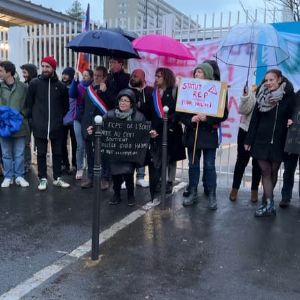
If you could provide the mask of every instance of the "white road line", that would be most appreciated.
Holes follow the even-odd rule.
[[[77,260],[91,251],[91,245],[92,241],[90,240],[88,241],[69,253],[68,253],[53,263],[53,264],[46,267],[36,273],[30,278],[19,284],[5,293],[0,296],[0,300],[17,300],[24,296],[42,284],[51,277],[59,272]],[[118,222],[114,224],[109,228],[100,233],[99,238],[99,243],[100,245],[111,238],[117,233],[124,228],[135,221],[142,216],[149,210],[160,204],[155,198],[153,202],[149,202],[140,208],[130,214]],[[180,186],[181,188],[187,184],[182,182],[173,188],[173,193],[178,191]]]

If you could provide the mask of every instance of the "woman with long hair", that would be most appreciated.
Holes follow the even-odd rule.
[[[157,148],[161,148],[163,131],[163,118],[164,114],[163,107],[167,105],[169,109],[168,114],[168,130],[167,134],[168,138],[167,159],[167,185],[166,189],[167,193],[171,193],[174,182],[175,184],[176,166],[176,162],[185,159],[185,150],[182,141],[182,135],[183,133],[182,126],[179,121],[179,115],[175,112],[176,104],[176,88],[175,83],[176,81],[174,73],[168,68],[158,68],[155,73],[155,84],[154,89],[150,103],[151,121],[152,131],[151,129],[152,144],[158,145]]]
[[[291,120],[295,99],[295,93],[292,85],[282,74],[280,70],[275,69],[271,69],[266,72],[262,83],[259,87],[256,94],[256,104],[252,116],[247,136],[246,137],[244,146],[246,151],[251,151],[251,155],[258,161],[262,176],[262,182],[264,194],[262,199],[262,203],[256,211],[254,216],[259,217],[276,215],[276,211],[274,205],[273,191],[277,181],[278,170],[284,157],[284,149],[287,131],[287,127],[291,124]]]

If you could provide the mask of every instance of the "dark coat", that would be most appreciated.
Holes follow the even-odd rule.
[[[88,94],[86,91],[84,95],[84,100],[81,107],[80,111],[82,111],[81,121],[81,125],[82,133],[84,139],[93,138],[93,134],[91,136],[87,134],[87,128],[94,125],[94,117],[97,115],[102,115],[101,111],[97,108],[89,98]],[[103,92],[99,90],[99,86],[94,86],[94,88],[103,101],[107,104],[108,108],[108,109],[112,109],[114,107],[109,106],[109,99],[107,93],[108,92]]]
[[[207,116],[207,122],[199,122],[197,138],[196,149],[214,149],[218,148],[219,144],[218,132],[220,125],[221,127],[220,123],[226,120],[228,116],[227,100],[226,98],[226,103],[223,117],[221,118]],[[192,118],[195,114],[181,113],[181,119],[182,123],[186,126],[183,139],[183,143],[185,147],[193,149],[194,145],[197,123],[191,122]]]
[[[31,81],[28,88],[28,92],[26,101],[28,106],[29,115],[32,119],[32,128],[34,137],[45,139],[53,139],[58,137],[62,134],[63,126],[63,119],[69,108],[69,103],[68,88],[59,80],[55,72],[51,78],[46,78],[41,75]]]
[[[266,112],[260,112],[256,103],[250,123],[248,133],[245,139],[245,144],[251,145],[251,153],[254,158],[262,160],[281,161],[283,160],[284,152],[284,147],[286,139],[287,129],[287,122],[292,116],[295,103],[295,95],[293,87],[289,81],[285,80],[286,82],[285,93],[281,101],[272,109]]]
[[[110,166],[111,174],[113,175],[132,174],[134,173],[135,169],[137,166],[137,164],[130,162],[114,161],[110,161]],[[134,108],[134,111],[131,117],[132,117],[132,121],[146,121],[146,119],[142,113],[138,111]],[[108,118],[117,119],[117,118],[115,114],[115,110],[114,109],[109,111],[105,116],[104,114],[104,119]]]
[[[150,121],[151,117],[150,104],[152,98],[153,88],[149,86],[146,86],[142,89],[137,89],[129,86],[130,89],[134,91],[136,98],[136,106],[138,110],[142,113],[143,113],[146,118],[146,119]]]
[[[162,106],[169,106],[168,119],[168,161],[172,162],[186,159],[185,150],[183,145],[182,140],[183,131],[181,123],[180,124],[179,114],[175,112],[176,104],[175,95],[173,95],[173,88],[167,88],[164,92],[162,99]],[[161,145],[162,141],[163,129],[163,120],[157,116],[154,106],[153,96],[151,97],[150,108],[151,119],[151,123],[152,129],[156,130],[159,135],[155,138],[156,144]]]
[[[128,88],[129,81],[130,77],[130,74],[124,72],[124,70],[119,71],[121,72],[108,73],[107,84],[107,91],[110,103],[110,106],[115,107],[117,106],[117,99],[116,99],[119,92],[123,89]]]

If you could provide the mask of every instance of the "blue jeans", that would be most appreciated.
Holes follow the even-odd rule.
[[[139,167],[141,168],[137,168],[136,171],[136,179],[144,179],[145,175],[145,167]]]
[[[74,127],[74,131],[77,145],[76,154],[76,162],[77,170],[82,170],[84,166],[84,159],[85,147],[85,143],[82,134],[81,128],[81,124],[79,121],[75,120],[74,121],[73,125]]]
[[[215,165],[216,149],[197,149],[195,153],[194,163],[192,163],[193,159],[193,149],[189,147],[188,151],[189,165],[189,188],[197,188],[199,183],[200,173],[200,164],[201,152],[203,152],[203,160],[205,171],[205,179],[208,192],[214,192],[216,189],[216,170]]]
[[[4,177],[7,178],[12,179],[13,177],[24,176],[24,163],[25,141],[25,137],[20,137],[14,138],[8,137],[10,138],[0,138],[0,140],[2,151],[2,155],[4,171]]]

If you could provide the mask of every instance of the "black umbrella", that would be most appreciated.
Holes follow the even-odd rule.
[[[117,27],[113,27],[111,28],[107,28],[107,30],[108,30],[119,33],[123,35],[125,37],[130,41],[132,41],[138,37],[138,35],[134,32],[122,29],[123,28]]]
[[[113,56],[126,59],[133,58],[139,58],[138,54],[133,48],[129,40],[121,34],[110,30],[104,29],[100,29],[81,33],[68,43],[66,47],[71,49],[76,52],[81,52],[93,54],[101,56]]]

